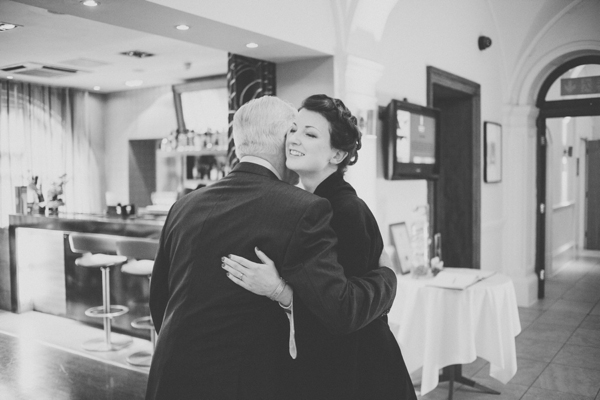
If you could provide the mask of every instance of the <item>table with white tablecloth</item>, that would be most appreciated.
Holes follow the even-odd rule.
[[[422,367],[421,394],[426,394],[435,388],[440,381],[439,372],[441,368],[453,365],[467,364],[473,362],[478,356],[490,362],[490,375],[505,384],[514,376],[517,370],[515,339],[521,330],[514,286],[509,277],[501,274],[495,274],[462,290],[448,289],[430,286],[430,279],[415,279],[408,275],[398,275],[398,283],[396,299],[388,317],[390,326],[400,345],[408,371],[412,373]]]

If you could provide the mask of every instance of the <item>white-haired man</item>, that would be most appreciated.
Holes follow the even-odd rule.
[[[288,319],[276,301],[250,293],[229,280],[221,267],[221,257],[233,253],[256,261],[255,246],[267,253],[282,270],[289,268],[296,272],[288,281],[308,308],[334,332],[345,333],[355,331],[381,315],[391,307],[395,293],[395,275],[389,268],[378,268],[362,278],[346,279],[334,251],[336,237],[329,225],[331,210],[328,201],[281,181],[290,174],[285,165],[285,135],[295,127],[296,110],[278,98],[266,96],[252,101],[242,106],[234,116],[233,134],[240,162],[227,177],[208,187],[195,191],[176,202],[170,211],[164,226],[154,267],[150,295],[150,310],[159,336],[150,371],[146,399],[260,399],[285,399],[286,375],[290,364]]]

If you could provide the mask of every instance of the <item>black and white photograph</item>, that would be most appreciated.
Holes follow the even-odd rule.
[[[0,0],[0,400],[600,400],[600,0]]]

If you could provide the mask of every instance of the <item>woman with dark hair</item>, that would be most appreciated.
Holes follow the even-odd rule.
[[[338,237],[338,261],[344,268],[347,277],[361,276],[371,269],[378,267],[384,245],[376,220],[367,206],[357,195],[352,186],[344,180],[343,176],[348,166],[356,163],[361,145],[361,133],[357,126],[357,121],[341,100],[322,95],[313,95],[304,100],[299,111],[296,130],[289,133],[286,142],[286,166],[298,174],[302,188],[330,201],[333,213],[331,225]],[[330,334],[321,323],[294,294],[293,314],[297,355],[290,378],[289,398],[307,400],[354,399],[358,400],[375,399],[417,399],[398,344],[390,330],[386,316],[382,316],[363,328],[349,335],[339,336]],[[257,249],[257,256],[266,264],[271,264],[271,268],[260,268],[258,264],[236,256],[226,257],[224,268],[229,271],[230,279],[257,294],[263,295],[271,293],[264,289],[264,282],[273,282],[273,276],[278,274],[270,259]],[[235,278],[235,271],[244,271],[244,283]],[[255,273],[249,274],[247,269],[255,269]]]

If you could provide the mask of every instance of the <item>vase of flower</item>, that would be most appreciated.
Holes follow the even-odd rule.
[[[48,192],[48,199],[46,203],[46,211],[47,215],[58,215],[59,207],[65,205],[65,204],[62,198],[63,195],[64,185],[66,182],[66,174],[63,174],[58,180],[52,183]]]

